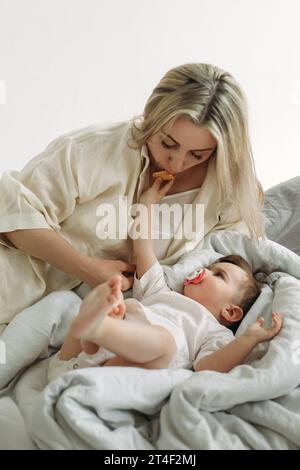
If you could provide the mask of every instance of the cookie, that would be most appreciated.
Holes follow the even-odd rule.
[[[152,175],[154,179],[159,178],[160,178],[164,181],[168,181],[176,179],[175,178],[175,176],[169,173],[165,170],[162,171],[154,172]]]

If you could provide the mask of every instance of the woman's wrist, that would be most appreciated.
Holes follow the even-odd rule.
[[[92,258],[90,256],[79,253],[78,262],[77,260],[78,268],[78,276],[75,277],[77,277],[84,282],[92,286],[95,282],[95,276],[93,276]],[[98,260],[99,263],[101,263],[101,260]]]

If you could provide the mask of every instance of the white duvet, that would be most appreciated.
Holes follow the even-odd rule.
[[[300,267],[300,257],[272,241],[265,241],[256,246],[244,236],[233,232],[223,232],[209,236],[201,250],[187,255],[174,268],[164,267],[169,286],[177,291],[184,277],[198,267],[229,253],[237,253],[247,258],[255,270],[265,271],[260,277],[265,283],[262,293],[245,318],[237,333],[239,334],[260,315],[269,320],[272,309],[283,314],[284,326],[280,334],[270,342],[261,344],[252,352],[246,363],[225,374],[208,371],[196,373],[188,370],[145,370],[136,368],[108,367],[76,370],[62,376],[46,387],[47,357],[59,347],[71,320],[77,313],[81,300],[75,293],[67,291],[54,293],[18,315],[5,331],[1,338],[6,343],[7,365],[0,367],[0,447],[56,449],[300,449],[300,332]]]

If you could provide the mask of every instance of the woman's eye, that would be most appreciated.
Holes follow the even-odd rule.
[[[172,148],[176,146],[167,144],[166,142],[162,140],[161,143],[163,147],[168,149]],[[192,156],[198,160],[201,160],[203,156],[204,155],[196,155],[192,153]]]
[[[193,154],[193,155],[197,160],[201,160],[203,156],[201,155],[197,155]]]
[[[174,145],[170,145],[166,144],[162,139],[161,143],[163,147],[168,148],[172,148],[173,146]]]

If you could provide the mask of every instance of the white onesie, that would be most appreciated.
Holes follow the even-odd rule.
[[[223,347],[234,339],[233,332],[219,323],[215,317],[203,306],[195,301],[171,290],[165,282],[163,270],[158,260],[140,279],[134,278],[133,291],[133,298],[125,299],[126,309],[124,321],[138,321],[162,326],[166,328],[173,336],[177,346],[177,351],[168,368],[194,368],[199,359]],[[66,372],[76,368],[90,367],[100,365],[116,355],[101,347],[97,353],[92,355],[82,352],[79,356],[68,361],[59,360],[57,354],[50,362],[48,376],[49,381]]]

